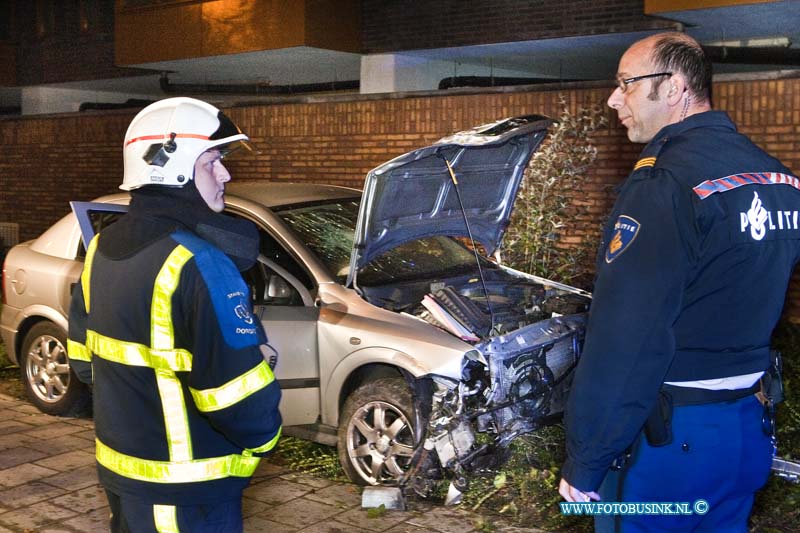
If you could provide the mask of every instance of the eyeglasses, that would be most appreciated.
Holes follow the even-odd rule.
[[[623,79],[618,78],[616,81],[621,92],[625,93],[629,84],[637,82],[641,80],[651,78],[663,76],[672,76],[672,72],[662,72],[660,73],[656,73],[639,76]]]

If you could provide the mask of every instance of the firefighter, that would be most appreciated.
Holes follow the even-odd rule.
[[[98,472],[110,502],[112,532],[242,531],[241,496],[261,457],[273,450],[281,433],[280,390],[265,356],[267,339],[259,320],[253,316],[249,290],[239,272],[253,265],[258,253],[258,231],[252,223],[223,215],[225,185],[231,178],[222,161],[227,154],[249,141],[233,122],[213,105],[191,98],[169,98],[147,106],[131,121],[123,143],[124,179],[120,188],[131,193],[130,211],[95,237],[88,246],[82,276],[74,289],[69,318],[68,350],[72,367],[82,381],[92,384]]]
[[[762,427],[763,408],[756,396],[761,376],[771,365],[770,338],[781,312],[788,283],[800,255],[800,181],[784,166],[743,136],[724,112],[711,110],[711,63],[697,42],[680,32],[653,35],[632,45],[620,60],[617,87],[608,100],[632,142],[647,143],[633,170],[622,186],[604,234],[583,356],[577,368],[566,412],[568,458],[562,471],[560,494],[570,502],[604,501],[689,503],[689,513],[664,516],[617,516],[622,531],[746,531],[755,492],[767,481],[774,447]]]

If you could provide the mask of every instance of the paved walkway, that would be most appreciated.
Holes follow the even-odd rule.
[[[0,532],[28,533],[106,532],[109,512],[105,495],[97,480],[95,467],[93,421],[85,419],[62,418],[45,415],[27,403],[0,393]],[[360,487],[295,472],[263,460],[244,496],[244,532],[303,533],[417,532],[462,533],[475,531],[479,523],[477,516],[459,508],[447,508],[426,502],[410,501],[408,511],[390,511],[372,519],[361,506]],[[536,531],[531,529],[506,528],[499,527],[494,531]]]

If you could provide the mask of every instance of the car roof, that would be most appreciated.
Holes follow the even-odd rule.
[[[226,192],[239,197],[253,201],[269,208],[280,206],[308,203],[339,198],[353,198],[361,196],[361,191],[357,189],[332,185],[304,183],[266,182],[238,182],[234,181],[226,185]]]

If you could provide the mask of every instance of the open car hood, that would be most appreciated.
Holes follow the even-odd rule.
[[[379,166],[368,173],[361,201],[347,285],[351,285],[356,272],[382,253],[405,242],[435,236],[471,237],[490,254],[497,249],[507,226],[524,171],[533,153],[540,145],[553,121],[545,116],[529,115],[494,122],[443,138],[434,144],[400,156]]]

